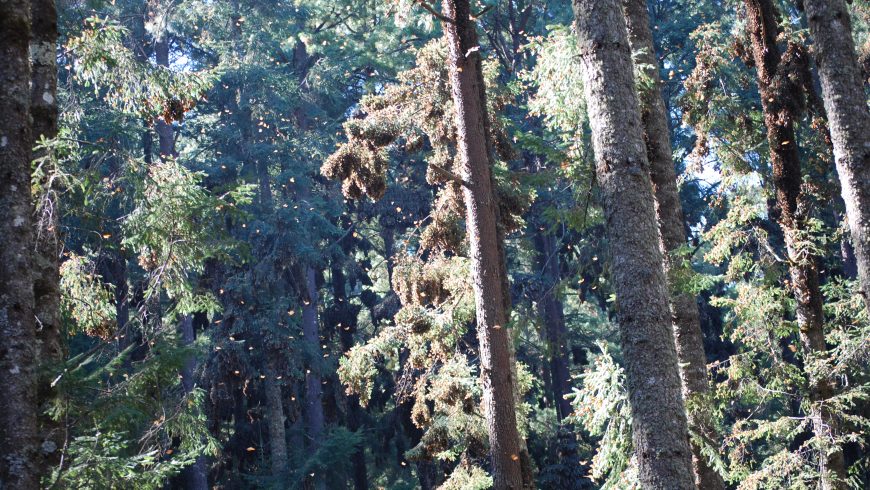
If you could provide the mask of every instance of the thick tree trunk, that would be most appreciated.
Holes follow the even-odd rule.
[[[688,267],[676,253],[686,242],[683,211],[680,201],[670,141],[668,117],[661,93],[661,82],[646,0],[622,0],[630,45],[639,63],[646,67],[642,70],[652,83],[649,89],[640,94],[641,115],[658,222],[666,270],[669,280],[671,301],[670,305],[673,322],[676,349],[682,382],[684,400],[701,403],[709,388],[703,339],[696,299],[693,295],[680,291],[675,283],[679,277],[687,277]],[[692,443],[692,457],[696,484],[702,489],[721,490],[725,488],[724,479],[709,465],[700,445]],[[690,428],[701,437],[715,442],[719,439],[702,407],[693,407],[688,403],[687,415]]]
[[[814,44],[813,49],[821,81],[823,98],[834,148],[834,154],[847,213],[862,292],[866,306],[870,310],[870,117],[863,85],[864,80],[858,62],[852,34],[851,20],[844,0],[804,0],[803,3]]]
[[[815,256],[806,254],[798,245],[799,235],[805,228],[807,208],[801,201],[802,172],[793,123],[799,116],[795,111],[800,105],[795,99],[801,95],[790,82],[790,76],[804,54],[791,45],[784,57],[776,43],[778,32],[778,12],[771,0],[745,0],[748,26],[768,140],[780,225],[783,231],[788,256],[792,292],[796,300],[797,320],[803,345],[807,356],[822,356],[827,349],[824,332],[823,301],[819,285],[819,276]],[[834,393],[832,383],[823,377],[810,380],[810,398],[813,403],[811,415],[816,435],[822,443],[824,455],[820,456],[820,469],[823,489],[840,488],[845,473],[842,451],[826,446],[832,432],[836,432],[837,422],[821,404]]]
[[[52,370],[63,358],[63,346],[61,338],[61,330],[59,258],[61,250],[61,241],[59,237],[59,203],[48,177],[41,182],[44,195],[40,196],[39,213],[35,224],[36,236],[36,246],[33,261],[35,313],[37,320],[37,331],[39,364],[43,366],[38,376],[38,404],[40,408],[39,424],[42,474],[49,474],[51,467],[60,463],[60,452],[65,436],[61,425],[44,414],[43,406],[56,396],[56,390],[52,388],[51,382],[55,374]],[[31,104],[33,148],[43,139],[56,138],[58,130],[57,87],[57,13],[54,0],[32,0],[31,7],[33,34],[30,43],[31,65]],[[41,150],[34,158],[45,156]]]
[[[321,361],[320,356],[321,351],[318,315],[318,295],[314,268],[305,265],[303,281],[304,292],[303,301],[303,328],[304,340],[308,347],[307,352],[311,357],[306,367],[304,416],[306,424],[306,432],[308,444],[307,453],[312,456],[319,448],[322,442],[322,435],[324,424],[322,381],[322,374],[320,370]],[[315,488],[323,488],[323,475],[314,475]]]
[[[461,165],[461,175],[466,184],[463,190],[475,297],[483,389],[483,402],[490,442],[494,489],[519,489],[532,480],[529,475],[524,475],[519,434],[517,426],[511,339],[508,329],[506,305],[508,293],[498,226],[498,206],[491,169],[491,147],[486,108],[486,100],[477,35],[468,0],[443,0],[443,15],[452,20],[443,24],[449,48],[449,70],[458,136],[457,152]]]
[[[570,376],[566,342],[566,328],[562,301],[557,295],[557,290],[561,275],[558,251],[554,237],[542,231],[537,230],[535,237],[542,277],[543,294],[539,300],[539,303],[544,322],[545,336],[548,346],[550,382],[550,387],[557,413],[557,417],[560,422],[572,412],[570,401],[564,398],[570,391]]]
[[[606,230],[611,250],[613,275],[632,416],[633,437],[641,484],[644,489],[695,489],[688,438],[688,431],[669,307],[668,294],[649,172],[649,166],[642,136],[643,131],[634,81],[631,54],[621,9],[618,0],[573,0],[582,71],[595,152],[597,175],[603,200]]]
[[[0,238],[0,348],[0,370],[4,378],[0,386],[0,443],[3,449],[0,458],[0,487],[21,490],[37,489],[39,485],[37,462],[37,414],[35,374],[36,345],[34,291],[32,277],[33,228],[32,224],[33,208],[31,196],[31,151],[32,139],[30,113],[31,104],[29,46],[31,27],[30,0],[9,0],[0,3],[0,116]]]

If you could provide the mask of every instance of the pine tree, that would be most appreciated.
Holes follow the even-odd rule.
[[[477,306],[477,327],[481,358],[484,404],[490,443],[494,487],[522,489],[530,478],[524,470],[516,421],[515,385],[511,339],[507,321],[509,295],[502,242],[492,174],[492,146],[477,34],[469,2],[464,0],[445,0],[444,5],[444,27],[449,53],[449,70],[455,113],[458,143],[457,150],[460,164],[470,249],[472,278]]]
[[[697,304],[694,296],[681,290],[680,279],[691,275],[691,267],[680,255],[686,244],[684,218],[672,156],[668,117],[661,95],[661,82],[646,3],[642,0],[624,0],[623,5],[631,48],[636,56],[635,63],[640,66],[639,72],[648,79],[640,83],[641,116],[656,206],[657,219],[671,294],[670,304],[684,396],[690,429],[699,434],[700,441],[692,441],[692,456],[696,483],[700,489],[724,490],[724,480],[710,465],[702,450],[702,445],[718,439],[705,413],[704,400],[708,392],[706,360]]]

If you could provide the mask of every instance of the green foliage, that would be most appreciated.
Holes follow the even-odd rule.
[[[486,490],[492,488],[493,482],[492,477],[487,474],[483,469],[473,466],[460,465],[439,488],[442,490]]]
[[[69,321],[71,334],[82,332],[107,340],[114,335],[116,326],[113,286],[105,283],[100,275],[96,273],[96,266],[93,260],[93,254],[81,255],[70,253],[60,268],[61,307]]]
[[[78,36],[69,40],[68,48],[74,59],[77,80],[87,87],[93,87],[96,95],[111,108],[129,114],[147,118],[160,116],[168,122],[183,119],[185,113],[192,108],[214,80],[214,74],[206,72],[177,72],[164,67],[138,61],[133,51],[123,43],[129,33],[126,28],[111,18],[92,17],[85,20],[85,27]]]
[[[137,251],[139,264],[148,274],[146,299],[163,292],[178,303],[166,314],[169,318],[201,311],[213,315],[220,310],[220,305],[211,294],[192,291],[190,277],[202,272],[206,261],[213,258],[226,259],[230,244],[221,238],[222,231],[218,226],[218,213],[226,207],[248,204],[251,200],[251,186],[244,186],[220,197],[214,197],[199,184],[205,174],[188,171],[172,159],[151,166],[133,212],[125,218],[123,245]]]
[[[525,48],[536,58],[535,66],[530,70],[521,73],[520,80],[527,85],[522,88],[534,87],[534,93],[529,99],[528,104],[530,114],[541,117],[546,125],[553,130],[571,134],[579,134],[586,123],[586,111],[580,66],[577,62],[578,52],[576,38],[568,27],[557,25],[547,27],[549,31],[546,37],[540,36],[531,38]]]
[[[196,458],[191,455],[164,458],[158,449],[127,456],[135,446],[135,440],[124,439],[124,433],[97,433],[91,436],[79,436],[72,441],[69,448],[69,455],[74,462],[64,475],[61,481],[76,488],[92,490],[128,487],[147,489],[158,489],[163,487],[165,481],[172,476],[178,474],[184,466],[191,464]]]
[[[640,488],[637,479],[637,468],[632,456],[631,416],[624,371],[613,359],[609,353],[605,344],[598,344],[602,352],[592,360],[592,365],[582,376],[583,386],[579,389],[575,389],[571,397],[575,412],[571,418],[594,436],[601,437],[592,464],[590,477],[602,482],[602,489],[627,488]]]

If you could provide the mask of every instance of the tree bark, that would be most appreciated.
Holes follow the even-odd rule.
[[[205,456],[198,456],[194,464],[184,469],[183,474],[186,486],[186,490],[208,490],[208,483]],[[195,375],[197,362],[196,357],[192,356],[186,360],[182,370],[182,386],[185,394],[190,394],[196,385]],[[195,340],[195,330],[193,319],[189,314],[182,317],[180,324],[183,345],[191,345]]]
[[[174,131],[172,125],[166,122],[162,117],[158,117],[155,123],[159,141],[158,150],[161,161],[176,157],[174,135]],[[155,39],[155,57],[158,65],[169,68],[169,42],[164,32],[159,38]]]
[[[508,292],[498,224],[498,205],[492,173],[492,152],[478,39],[468,0],[443,0],[443,14],[448,20],[443,25],[449,48],[449,71],[458,137],[457,154],[461,163],[461,176],[466,183],[463,192],[466,209],[466,226],[469,239],[473,288],[475,293],[477,322],[483,390],[483,403],[490,443],[494,489],[519,489],[531,484],[531,476],[522,462],[520,436],[517,428],[514,369],[512,365],[512,348],[507,316]]]
[[[550,387],[559,422],[572,413],[571,401],[565,399],[565,395],[571,393],[570,382],[569,362],[567,356],[566,335],[566,329],[563,306],[561,300],[557,295],[557,290],[561,274],[559,256],[555,238],[543,231],[539,230],[534,234],[539,257],[539,265],[541,269],[543,293],[539,301],[544,323],[545,335],[548,346],[550,381]]]
[[[50,385],[55,373],[50,369],[62,361],[63,353],[60,325],[61,321],[59,259],[61,248],[59,233],[59,203],[49,175],[40,183],[44,194],[40,198],[39,213],[35,224],[36,244],[33,262],[35,313],[37,320],[37,332],[39,364],[43,367],[38,375],[37,397],[41,415],[38,416],[42,473],[47,475],[52,467],[60,462],[60,452],[65,436],[61,425],[44,414],[42,407],[56,396],[56,390]],[[54,0],[32,0],[31,5],[32,27],[32,38],[30,42],[31,66],[31,105],[33,148],[43,139],[52,139],[57,136],[58,128],[57,89],[57,13]],[[45,152],[41,149],[33,158],[45,157]],[[54,168],[45,168],[49,172],[54,172]]]
[[[31,184],[31,151],[32,139],[30,113],[31,106],[29,44],[31,29],[31,6],[29,0],[9,0],[0,3],[0,116],[0,238],[0,348],[0,370],[4,380],[0,385],[0,442],[3,452],[0,462],[0,487],[27,490],[39,488],[39,477],[36,463],[37,415],[35,372],[35,358],[36,354],[34,289],[31,272],[33,243]]]
[[[618,0],[574,0],[573,5],[598,178],[604,207],[606,230],[611,250],[613,275],[632,416],[633,438],[641,485],[646,489],[695,489],[686,417],[683,402],[664,270],[647,157],[642,136],[643,131],[634,81],[631,54],[624,20]]]
[[[864,80],[858,62],[852,34],[851,20],[844,0],[804,0],[803,2],[813,42],[813,50],[821,81],[822,91],[844,201],[858,270],[859,280],[866,307],[870,310],[870,112],[867,105],[863,84]]]
[[[630,46],[651,85],[649,89],[640,93],[641,117],[652,185],[666,273],[669,279],[670,291],[670,304],[676,348],[682,382],[684,400],[700,404],[709,390],[704,346],[696,298],[691,294],[678,290],[678,277],[685,277],[692,271],[676,254],[686,243],[683,209],[680,200],[672,154],[668,117],[661,93],[661,81],[646,0],[622,0]],[[723,478],[709,465],[700,445],[691,443],[695,481],[700,489],[722,490],[726,487]],[[711,441],[717,441],[718,437],[713,426],[704,413],[703,407],[694,407],[689,403],[687,413],[689,426],[698,436]]]
[[[354,345],[353,337],[357,327],[357,316],[359,309],[350,305],[346,292],[346,278],[342,267],[339,263],[333,265],[331,274],[333,294],[335,302],[333,306],[337,311],[335,317],[338,321],[339,338],[341,343],[342,351],[346,354]],[[354,490],[368,490],[368,481],[364,446],[360,446],[352,457]],[[348,394],[346,402],[347,409],[346,422],[348,429],[355,432],[360,431],[362,414],[358,395]],[[350,252],[350,247],[343,246],[345,253]]]
[[[827,349],[824,331],[823,300],[819,285],[819,276],[815,256],[806,254],[798,245],[799,235],[805,228],[808,210],[801,195],[802,173],[793,123],[798,117],[800,91],[795,89],[790,78],[804,53],[790,45],[784,56],[776,43],[778,32],[778,12],[771,0],[745,0],[748,26],[768,140],[779,218],[788,254],[792,293],[797,303],[797,321],[803,346],[807,356],[824,355]],[[837,422],[822,403],[834,393],[832,383],[824,377],[810,378],[810,398],[813,404],[810,416],[813,420],[814,430],[823,447],[819,462],[822,489],[841,488],[845,473],[842,451],[828,447],[826,443],[836,431]]]
[[[307,453],[312,456],[321,446],[324,423],[321,364],[320,354],[321,350],[318,314],[318,295],[314,268],[305,265],[303,272],[304,276],[303,315],[303,328],[304,340],[307,346],[307,353],[310,357],[306,367],[305,382],[305,395],[304,416],[306,423],[306,432],[308,443]],[[314,475],[315,488],[324,488],[323,475]]]
[[[269,437],[272,475],[279,481],[287,475],[289,462],[286,435],[281,382],[277,379],[278,371],[273,364],[271,352],[267,360],[266,377],[264,385],[268,415],[267,422]]]

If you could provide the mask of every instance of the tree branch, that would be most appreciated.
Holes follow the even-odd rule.
[[[455,20],[445,16],[437,11],[424,0],[418,0],[417,2],[420,6],[438,19],[443,22],[450,23],[455,23]]]

